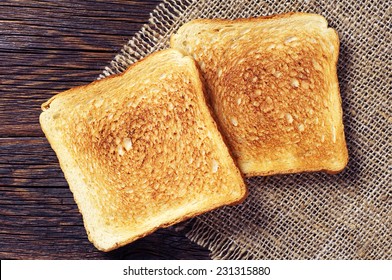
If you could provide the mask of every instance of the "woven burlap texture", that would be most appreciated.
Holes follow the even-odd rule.
[[[338,64],[338,74],[343,105],[345,130],[350,159],[347,168],[338,175],[315,173],[248,178],[249,196],[242,205],[225,207],[198,217],[188,235],[190,239],[210,249],[212,258],[221,259],[392,259],[392,198],[391,175],[391,126],[392,122],[391,101],[391,66],[392,62],[391,43],[391,1],[357,1],[353,0],[337,1],[223,1],[219,0],[203,1],[183,1],[169,0],[162,3],[152,12],[149,22],[128,43],[105,70],[101,78],[125,70],[130,64],[155,51],[169,47],[169,38],[183,23],[196,18],[233,18],[259,16],[298,11],[316,13],[325,16],[330,26],[338,31],[340,39],[340,56]]]

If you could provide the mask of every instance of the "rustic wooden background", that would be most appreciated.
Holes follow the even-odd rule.
[[[124,247],[109,253],[104,253],[97,251],[88,240],[82,223],[82,219],[58,164],[57,158],[51,149],[39,126],[40,105],[54,94],[72,87],[90,82],[95,79],[128,39],[147,22],[149,14],[160,1],[155,0],[141,1],[113,0],[66,0],[61,1],[51,0],[34,1],[24,0],[0,0],[0,190],[0,259],[208,259],[209,251],[191,242],[184,236],[189,227],[186,223],[182,229],[176,228],[164,229]]]

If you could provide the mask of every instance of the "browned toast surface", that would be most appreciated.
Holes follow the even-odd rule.
[[[166,50],[154,54],[131,66],[125,73],[66,91],[55,96],[42,106],[43,112],[40,117],[41,126],[58,157],[63,170],[83,217],[85,226],[90,239],[98,249],[108,251],[128,243],[149,233],[162,226],[166,226],[223,205],[232,204],[242,200],[246,194],[246,189],[241,175],[234,163],[219,133],[206,105],[198,72],[193,60],[174,50]]]
[[[337,33],[327,26],[326,20],[321,16],[313,14],[295,13],[262,18],[231,20],[215,20],[203,19],[191,21],[180,28],[178,32],[171,38],[171,46],[188,55],[192,55],[197,62],[205,80],[211,103],[222,131],[237,160],[241,170],[248,176],[323,170],[330,172],[338,172],[344,168],[348,158],[343,129],[341,101],[336,68],[339,49],[339,41]]]

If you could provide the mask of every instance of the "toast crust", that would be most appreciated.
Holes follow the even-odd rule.
[[[316,14],[298,13],[287,14],[256,18],[230,20],[216,19],[197,19],[183,25],[171,39],[171,46],[196,60],[202,72],[213,109],[220,127],[242,171],[248,177],[252,176],[317,171],[336,173],[344,169],[348,160],[348,156],[344,134],[341,100],[337,75],[337,64],[339,49],[339,39],[336,31],[328,27],[325,18]]]
[[[136,63],[123,73],[60,93],[43,104],[40,119],[41,127],[58,157],[60,164],[83,218],[89,239],[100,250],[109,251],[152,233],[158,228],[168,226],[224,205],[237,204],[245,199],[247,192],[242,176],[231,157],[206,104],[199,73],[193,60],[174,50],[165,50],[154,54]]]

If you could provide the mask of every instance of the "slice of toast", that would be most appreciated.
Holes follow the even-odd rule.
[[[164,227],[224,205],[234,204],[243,200],[246,194],[246,188],[241,174],[230,155],[206,104],[198,70],[193,60],[174,50],[165,50],[154,54],[131,66],[125,73],[66,91],[55,96],[42,105],[40,120],[41,126],[55,152],[82,215],[89,238],[99,250],[109,251],[151,233],[159,227]]]
[[[336,68],[339,49],[339,40],[336,31],[328,27],[325,18],[317,14],[291,13],[274,16],[234,20],[204,19],[194,20],[182,26],[171,39],[171,46],[185,54],[192,55],[197,62],[205,80],[209,98],[221,130],[238,161],[239,167],[246,176],[263,175],[321,170],[333,173],[341,171],[347,164],[348,156],[343,129],[341,101]]]

